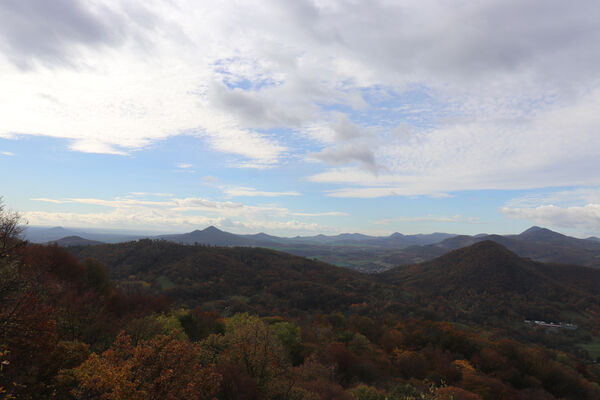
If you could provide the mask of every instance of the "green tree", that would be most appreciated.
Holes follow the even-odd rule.
[[[225,338],[227,345],[224,355],[226,360],[241,367],[250,376],[255,380],[257,385],[266,397],[274,391],[280,390],[280,380],[285,378],[291,367],[283,345],[274,330],[259,318],[245,314],[237,314],[226,320],[226,329]]]

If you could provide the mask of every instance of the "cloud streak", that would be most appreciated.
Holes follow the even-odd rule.
[[[285,234],[300,232],[310,233],[319,232],[334,232],[332,228],[310,221],[294,218],[296,217],[341,215],[341,213],[317,213],[313,214],[293,213],[289,209],[272,205],[262,205],[258,206],[248,205],[239,202],[219,201],[196,197],[178,198],[171,197],[161,200],[150,200],[127,198],[106,199],[88,198],[68,198],[64,199],[34,198],[30,200],[54,204],[77,204],[102,207],[106,210],[80,213],[68,212],[36,211],[23,212],[23,216],[33,225],[55,225],[81,227],[96,227],[176,231],[196,229],[212,225],[245,233],[265,230]]]
[[[596,187],[583,187],[566,190],[552,191],[544,191],[540,193],[532,193],[511,200],[505,205],[510,208],[535,207],[541,205],[576,206],[583,204],[589,204],[591,203],[600,204],[600,188]]]
[[[271,191],[261,191],[254,188],[248,187],[222,187],[223,193],[230,197],[271,197],[294,196],[300,196],[301,193],[294,191],[277,192]]]
[[[314,217],[333,216],[337,217],[344,216],[348,216],[349,214],[344,212],[333,211],[329,212],[311,213],[305,213],[297,212],[292,214],[298,216],[310,217]]]
[[[382,219],[373,222],[376,224],[384,225],[392,223],[403,222],[433,222],[450,223],[473,224],[480,224],[481,222],[480,218],[469,217],[465,217],[460,215],[448,216],[430,215],[425,216],[405,216],[390,218]]]

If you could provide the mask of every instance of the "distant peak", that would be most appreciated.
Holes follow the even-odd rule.
[[[522,236],[529,236],[535,238],[544,238],[548,239],[551,238],[566,237],[562,234],[549,229],[536,226],[534,226],[519,234]]]
[[[343,238],[361,238],[366,236],[360,233],[343,233],[336,236]]]
[[[264,232],[260,232],[258,233],[253,235],[249,235],[257,238],[264,238],[269,239],[267,238],[272,238],[274,237]]]
[[[396,232],[392,234],[391,233],[390,238],[401,238],[405,236],[405,235],[402,234],[398,232]]]
[[[214,226],[213,227],[212,225],[208,227],[203,230],[203,232],[222,232],[222,231]]]
[[[533,226],[528,229],[522,232],[521,235],[526,234],[534,233],[542,231],[548,231],[546,230],[548,229],[537,226]]]

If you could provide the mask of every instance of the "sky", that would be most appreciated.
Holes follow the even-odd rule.
[[[213,225],[234,233],[264,232],[285,236],[358,232],[378,235],[440,232],[461,233],[517,233],[535,224],[579,237],[600,234],[600,1],[496,0],[469,1],[451,0],[296,0],[292,1],[104,0],[1,0],[0,5],[0,166],[3,172],[0,193],[6,206],[21,213],[30,225],[120,229],[139,232],[185,232]]]

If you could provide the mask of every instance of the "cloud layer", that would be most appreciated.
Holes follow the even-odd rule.
[[[0,72],[5,79],[0,97],[0,138],[39,135],[69,139],[73,151],[125,155],[177,135],[190,135],[207,142],[211,150],[228,155],[227,167],[266,168],[292,163],[317,165],[320,170],[308,178],[331,196],[365,198],[420,195],[441,196],[454,191],[485,189],[516,189],[600,184],[600,73],[597,67],[600,63],[600,3],[586,0],[576,5],[558,0],[493,0],[473,2],[430,0],[360,2],[308,0],[248,2],[244,1],[202,2],[187,0],[137,2],[121,1],[88,2],[72,0],[22,2],[11,0],[0,2],[0,19],[8,22],[0,27]],[[233,191],[229,195],[270,196],[269,192]]]
[[[600,234],[600,204],[588,204],[584,206],[561,207],[552,205],[544,205],[536,207],[526,208],[514,208],[505,207],[500,210],[511,218],[523,219],[534,222],[540,225],[545,226],[574,229],[591,234]]]
[[[95,206],[97,210],[88,212],[59,212],[37,211],[24,212],[23,217],[32,225],[116,228],[139,230],[168,231],[181,232],[185,230],[199,229],[212,225],[241,233],[254,233],[260,231],[276,232],[285,235],[295,234],[299,232],[307,233],[322,232],[336,232],[335,229],[307,220],[302,217],[321,216],[344,216],[348,214],[338,212],[308,213],[292,213],[286,208],[270,204],[255,206],[233,201],[215,201],[199,197],[178,198],[162,193],[135,193],[128,197],[112,199],[84,198],[68,198],[64,199],[36,198],[30,200],[58,205],[63,204]]]

